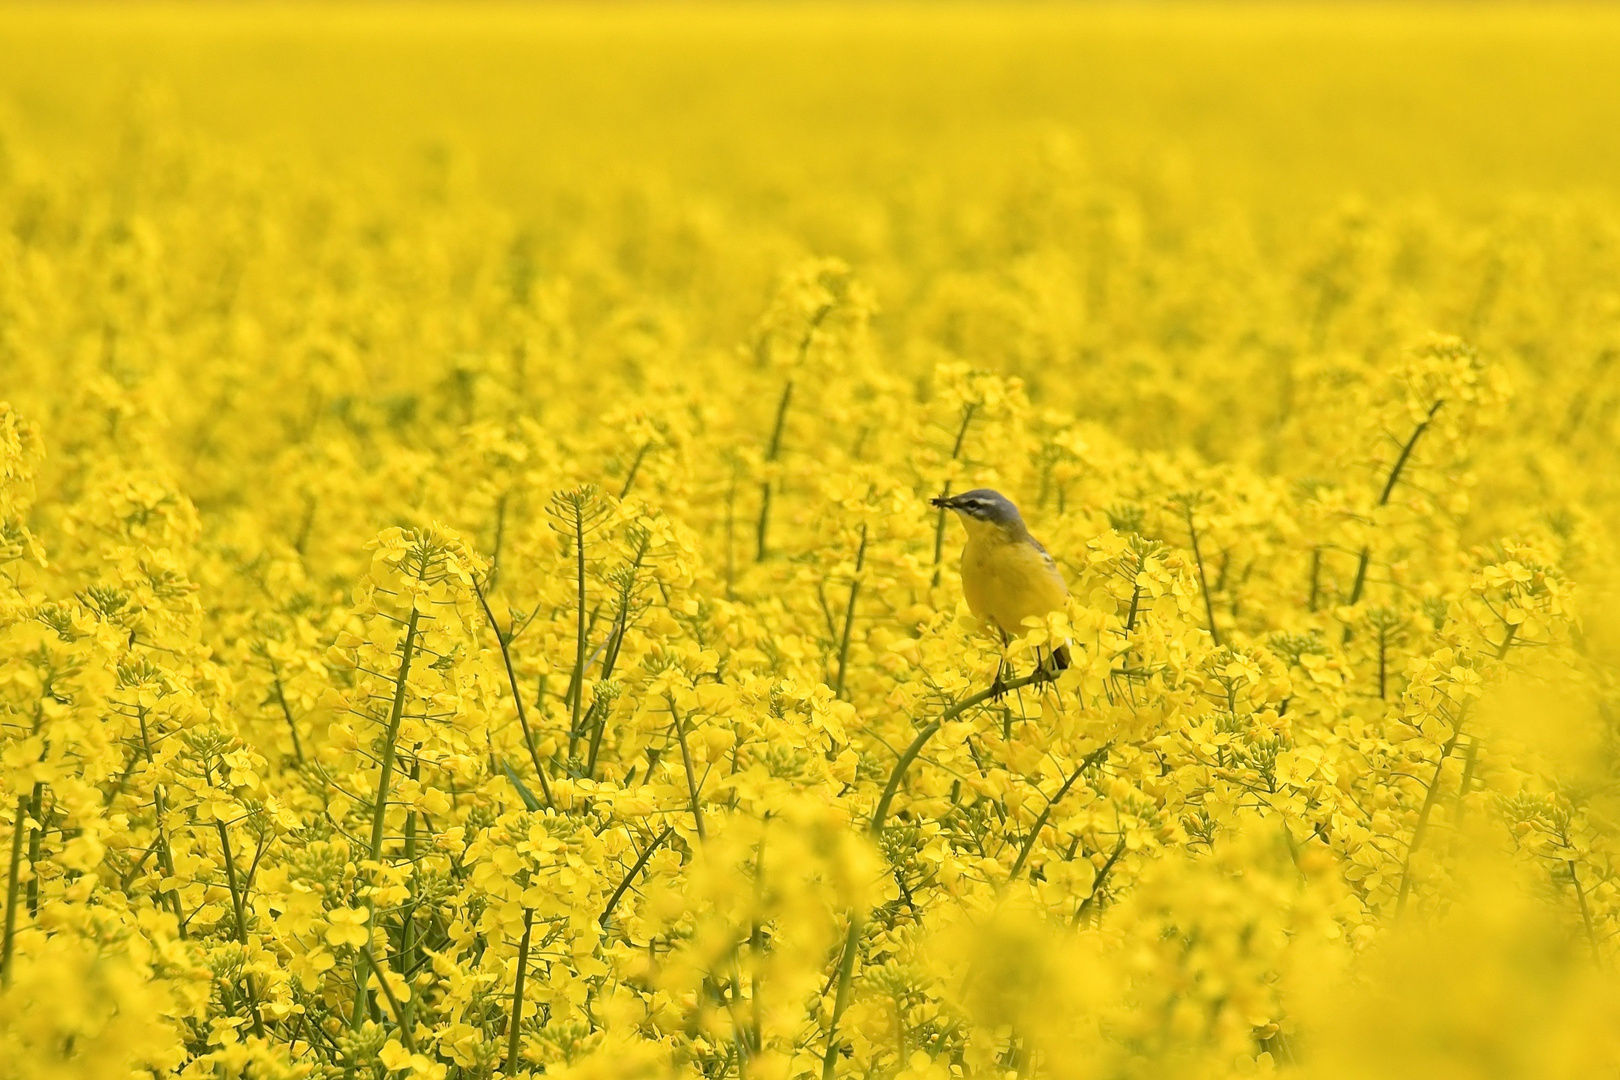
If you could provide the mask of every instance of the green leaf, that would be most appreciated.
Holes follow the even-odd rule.
[[[501,760],[501,768],[515,789],[529,811],[539,811],[543,806],[527,788],[507,761]]]

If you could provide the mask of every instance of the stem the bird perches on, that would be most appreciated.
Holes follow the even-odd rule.
[[[1056,680],[1058,672],[1042,665],[1029,675],[977,693],[949,707],[938,717],[922,727],[898,759],[868,825],[867,834],[874,840],[880,837],[893,800],[909,767],[943,725],[978,705],[1025,687]],[[852,987],[855,958],[864,924],[864,916],[858,912],[852,912],[841,956],[834,1007],[829,1021],[821,1080],[833,1080],[841,1047],[837,1036],[839,1024],[848,1005]]]
[[[1005,682],[999,687],[992,687],[973,695],[950,707],[918,731],[912,742],[901,754],[881,796],[868,827],[868,834],[875,839],[880,835],[894,797],[910,765],[943,724],[949,722],[970,709],[1028,686],[1054,681],[1058,673],[1048,666],[1041,666],[1027,676]]]

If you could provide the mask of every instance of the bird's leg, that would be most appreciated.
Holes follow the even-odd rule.
[[[1000,635],[1003,648],[1001,656],[998,660],[998,667],[990,688],[993,701],[1000,702],[1005,696],[1007,692],[1004,676],[1007,666],[1006,651],[1008,644],[1008,635],[998,625],[997,629]]]
[[[1005,658],[998,660],[997,670],[990,687],[992,701],[999,702],[1005,697],[1007,690],[1004,675],[1006,667]]]
[[[1071,665],[1071,659],[1067,646],[1059,646],[1055,648],[1048,647],[1044,651],[1037,647],[1037,671],[1054,681]]]

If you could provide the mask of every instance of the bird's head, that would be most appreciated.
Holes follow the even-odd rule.
[[[976,489],[958,495],[930,500],[933,506],[954,511],[971,531],[978,527],[990,527],[1005,531],[1016,531],[1022,529],[1023,523],[1017,507],[1008,499],[998,492],[990,489]]]

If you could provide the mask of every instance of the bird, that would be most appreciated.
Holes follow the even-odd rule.
[[[973,615],[998,629],[1004,643],[1012,636],[1023,632],[1023,620],[1031,616],[1039,618],[1065,608],[1068,595],[1066,584],[1051,555],[1029,531],[1017,507],[1007,497],[994,490],[984,488],[932,499],[930,505],[956,513],[968,534],[961,565],[963,592]],[[1068,645],[1060,645],[1051,651],[1052,675],[1070,667]],[[1001,676],[999,669],[995,683],[1000,686]]]

